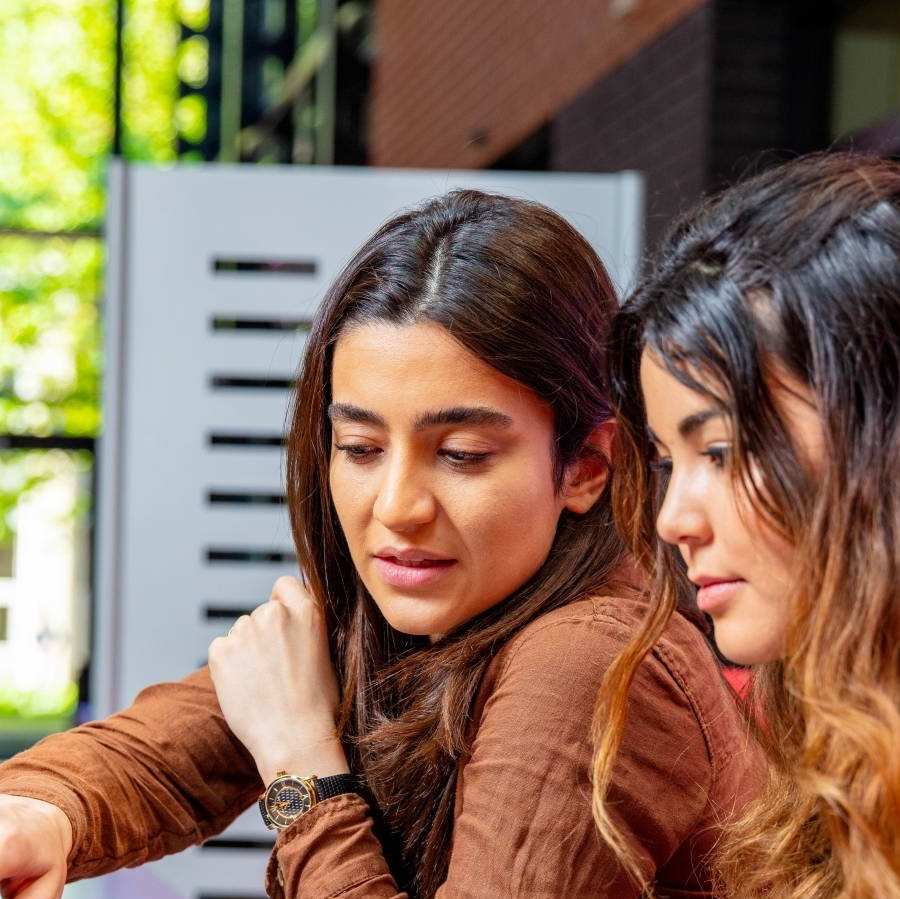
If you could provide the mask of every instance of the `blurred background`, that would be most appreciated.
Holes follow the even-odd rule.
[[[705,192],[797,153],[833,147],[900,156],[900,4],[894,0],[766,2],[760,0],[163,0],[4,0],[0,5],[0,758],[90,713],[96,441],[103,425],[101,411],[105,187],[110,157],[166,165],[200,162],[588,172],[640,171],[646,180],[645,249],[651,250],[675,215]]]

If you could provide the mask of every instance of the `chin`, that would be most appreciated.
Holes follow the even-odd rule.
[[[721,653],[729,660],[737,664],[750,666],[775,661],[782,657],[781,641],[766,634],[761,633],[751,625],[737,625],[729,621],[727,624],[714,623],[716,643]]]
[[[452,616],[441,613],[444,603],[439,599],[433,598],[404,596],[395,594],[388,596],[376,594],[369,592],[385,620],[396,631],[412,636],[432,636],[445,633],[462,622],[452,620]]]

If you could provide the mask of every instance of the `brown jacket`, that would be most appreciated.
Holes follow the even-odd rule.
[[[489,667],[474,711],[475,733],[471,756],[460,764],[449,876],[438,892],[439,899],[526,897],[635,897],[637,893],[597,835],[591,816],[589,724],[601,676],[633,630],[642,609],[635,598],[607,597],[578,602],[542,616],[503,647]],[[63,808],[75,830],[68,879],[73,880],[148,861],[205,840],[222,829],[259,796],[262,788],[250,757],[229,730],[221,714],[208,673],[203,669],[182,681],[144,689],[130,708],[112,717],[49,738],[0,767],[0,791],[47,800]],[[677,615],[637,677],[612,795],[623,828],[660,896],[710,896],[704,861],[724,820],[752,794],[758,781],[758,765],[730,693],[709,650],[693,625]],[[353,794],[325,800],[280,835],[269,866],[266,889],[274,899],[401,899],[363,800]]]

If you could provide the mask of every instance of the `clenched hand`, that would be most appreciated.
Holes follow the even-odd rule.
[[[330,655],[324,612],[297,578],[283,577],[276,582],[270,600],[237,621],[227,636],[218,638],[210,646],[209,665],[219,702],[230,728],[252,754],[264,783],[270,783],[279,769],[303,776],[327,776],[348,772],[345,754],[335,731],[335,716],[339,701],[337,680]]]
[[[43,801],[15,796],[0,795],[0,895],[5,899],[57,899],[61,897],[67,874],[67,861],[72,845],[72,830],[69,820],[59,808]]]

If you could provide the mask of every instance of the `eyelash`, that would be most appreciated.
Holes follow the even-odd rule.
[[[731,453],[731,448],[725,445],[721,446],[712,447],[701,453],[702,456],[709,458],[713,465],[719,469],[723,469],[728,461]],[[672,462],[670,458],[656,458],[649,463],[650,469],[656,472],[667,474],[671,474],[672,468]]]
[[[724,468],[730,457],[731,449],[729,446],[723,445],[710,448],[701,454],[708,457],[718,469]]]
[[[450,466],[459,470],[471,469],[482,464],[492,455],[488,452],[470,452],[451,450],[442,450],[438,453],[445,459]],[[380,449],[359,444],[335,444],[335,449],[344,453],[353,464],[367,464],[374,460],[375,455],[381,452]]]
[[[335,449],[345,454],[349,460],[355,464],[364,464],[370,461],[380,451],[376,448],[360,444],[335,444]]]

